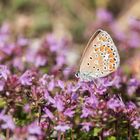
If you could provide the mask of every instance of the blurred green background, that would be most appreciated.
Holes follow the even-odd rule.
[[[72,37],[75,42],[80,43],[84,42],[88,37],[88,36],[85,37],[84,33],[89,23],[94,22],[96,10],[100,8],[105,8],[111,12],[117,20],[121,23],[122,27],[126,27],[125,18],[128,16],[123,16],[132,13],[134,17],[134,15],[139,16],[137,11],[135,7],[139,2],[140,4],[139,0],[84,0],[77,0],[79,1],[71,0],[0,0],[0,23],[7,22],[9,22],[13,28],[14,32],[18,32],[24,34],[29,37],[36,37],[41,36],[45,33],[49,31],[55,31],[62,32],[59,34],[64,34],[62,33],[68,34]]]

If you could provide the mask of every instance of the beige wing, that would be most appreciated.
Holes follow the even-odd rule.
[[[103,77],[107,75],[116,70],[119,64],[120,59],[119,56],[117,49],[112,39],[108,33],[102,30],[97,30],[93,36],[90,39],[83,53],[80,63],[79,69],[79,73],[82,75],[87,75],[94,78]]]

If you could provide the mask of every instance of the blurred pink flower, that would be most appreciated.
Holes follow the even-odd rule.
[[[5,115],[4,112],[6,111],[3,110],[0,114],[0,121],[2,121],[2,123],[0,127],[3,129],[7,129],[8,128],[12,130],[14,130],[15,129],[15,125],[13,121],[12,116],[8,115]]]
[[[37,122],[34,122],[28,126],[28,130],[29,134],[33,134],[42,135],[42,132],[40,126],[37,125]]]
[[[7,66],[3,65],[0,65],[0,78],[2,78],[6,80],[7,80],[8,77],[10,73],[9,68],[8,70]]]
[[[70,126],[66,124],[61,124],[56,126],[55,125],[54,129],[61,132],[65,132],[65,131],[70,129]]]
[[[97,12],[97,19],[102,22],[112,22],[113,18],[111,13],[108,11],[104,9],[98,9]]]

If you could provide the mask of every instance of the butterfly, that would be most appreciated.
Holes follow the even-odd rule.
[[[117,49],[111,37],[107,32],[100,29],[98,29],[91,37],[82,55],[79,66],[78,72],[76,73],[76,77],[80,78],[83,81],[91,81],[98,78],[104,77],[117,70],[118,67],[120,63],[120,57]]]

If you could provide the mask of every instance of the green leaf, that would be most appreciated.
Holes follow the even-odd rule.
[[[112,136],[110,137],[108,137],[107,140],[116,140],[116,137]]]
[[[0,108],[4,107],[6,105],[6,101],[2,98],[0,98]]]
[[[102,128],[94,128],[94,132],[93,136],[98,136],[98,133],[101,132]]]

